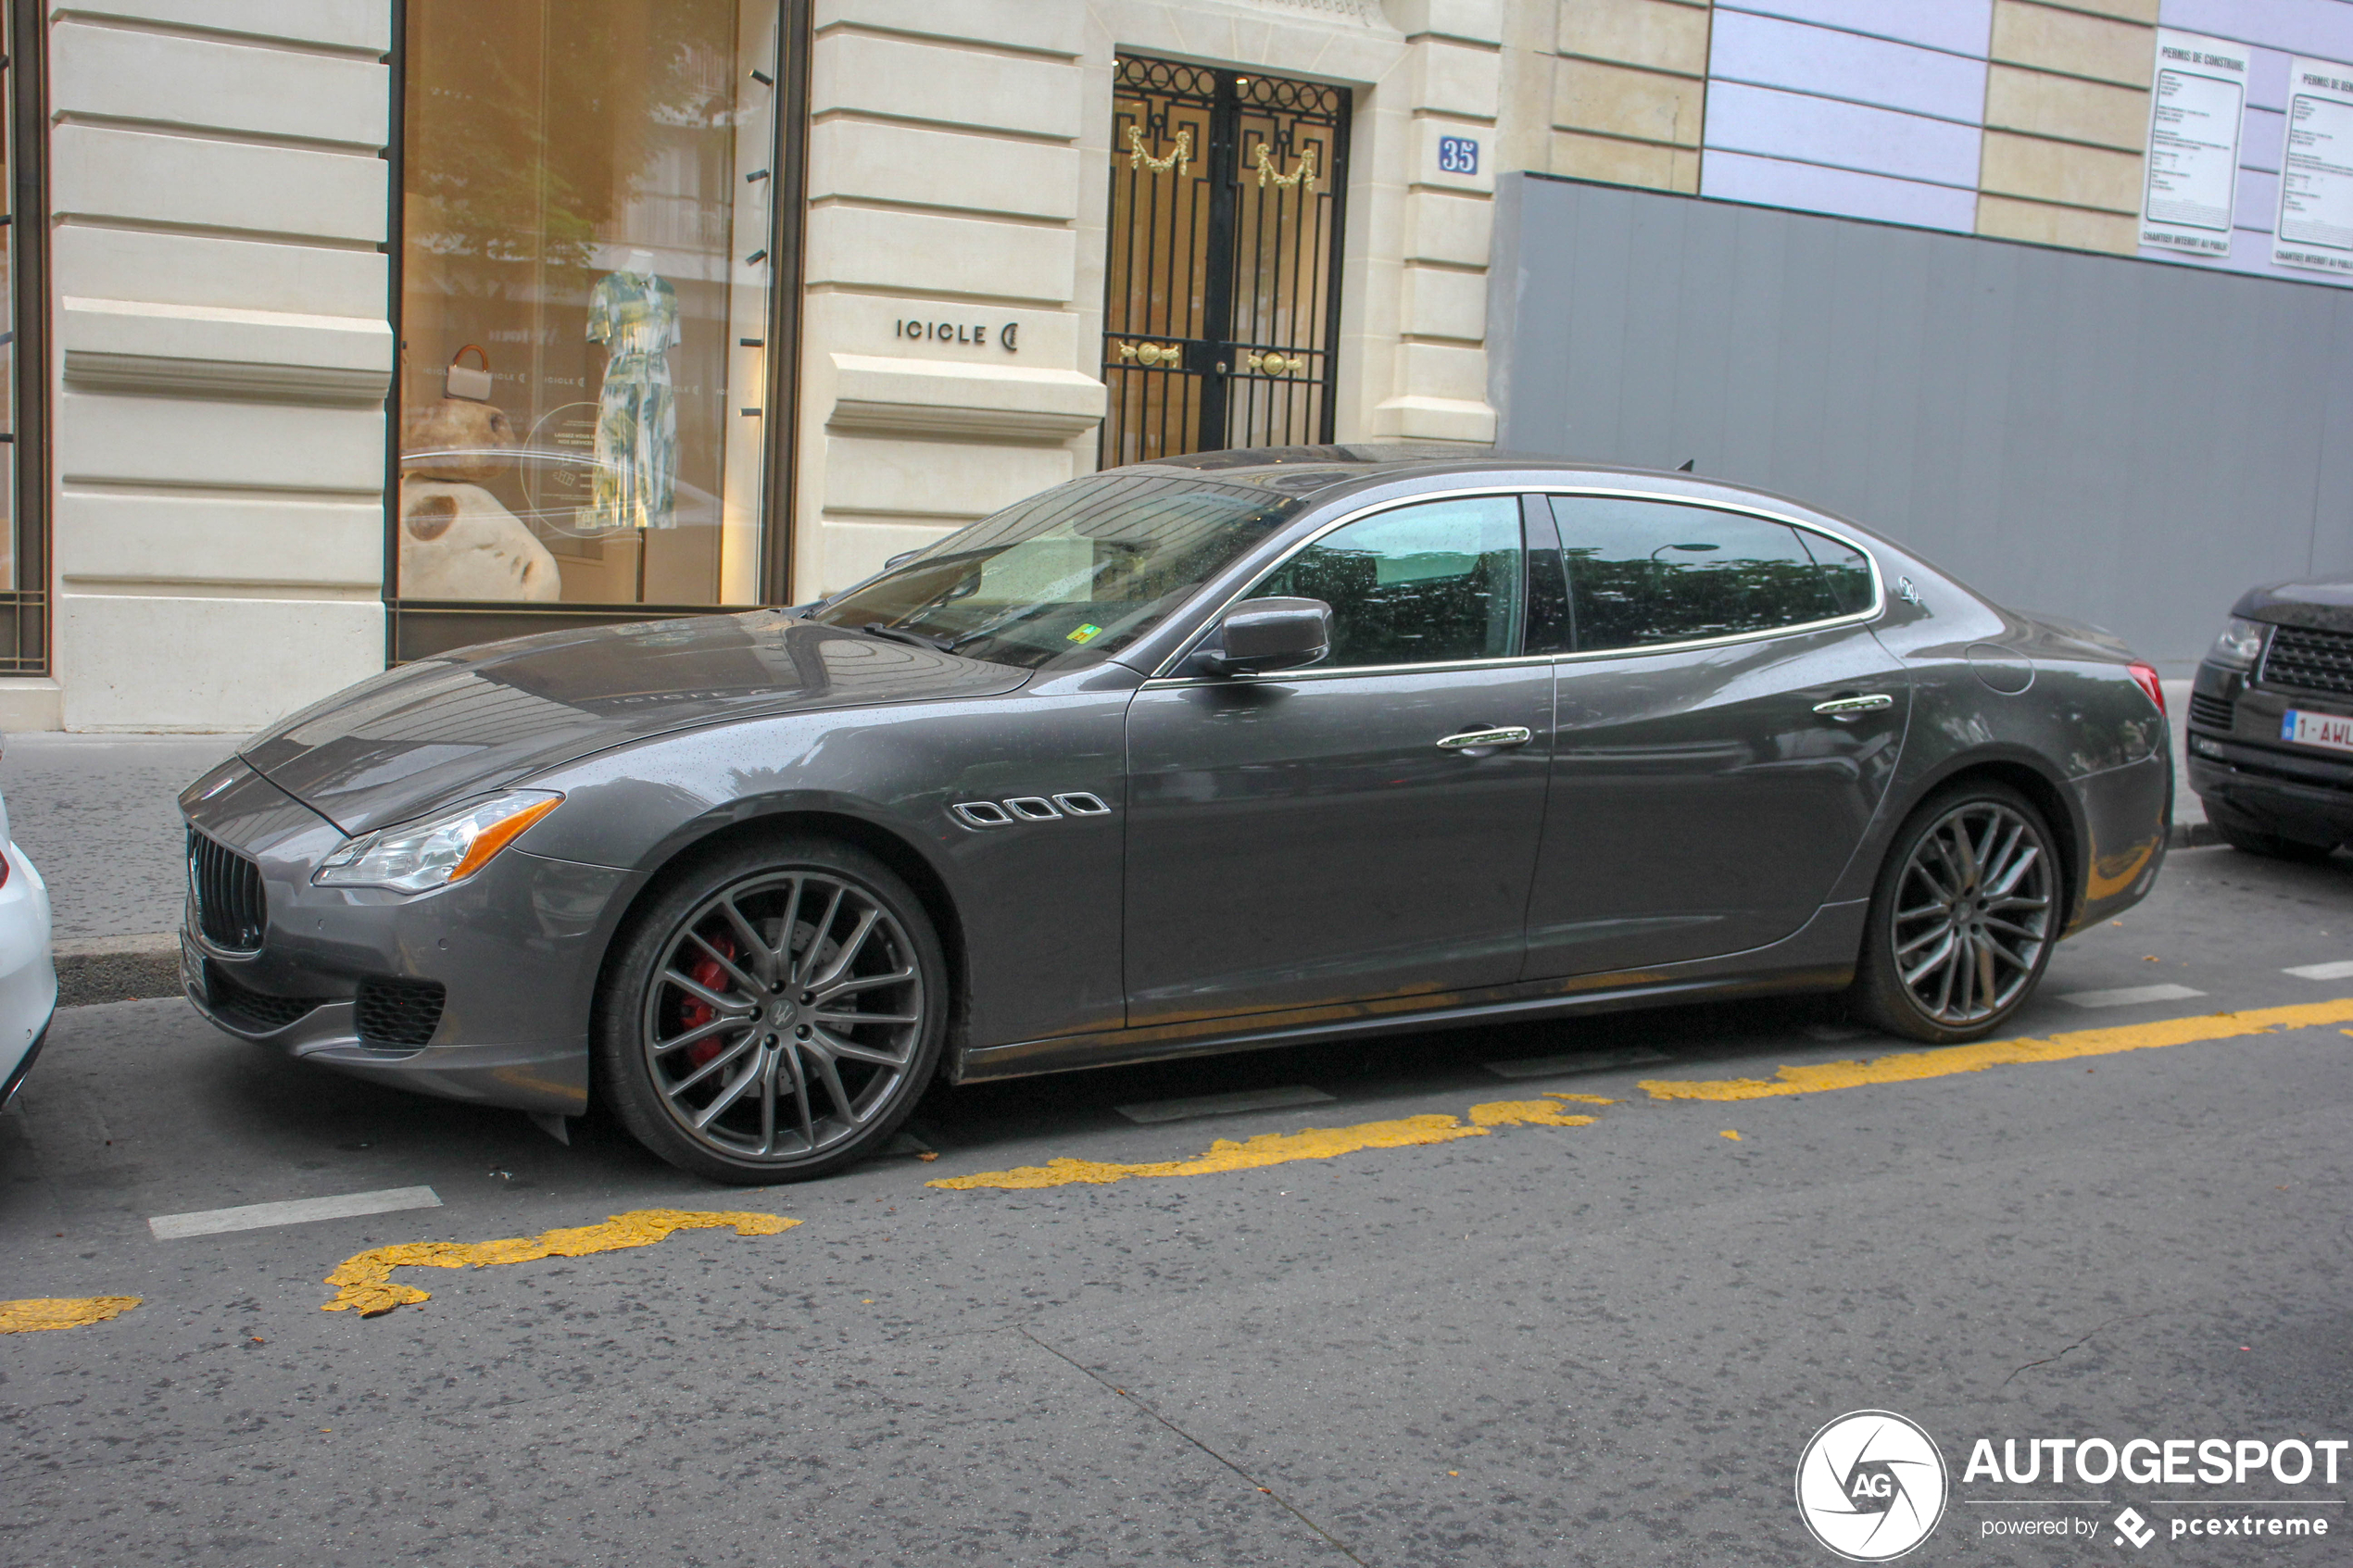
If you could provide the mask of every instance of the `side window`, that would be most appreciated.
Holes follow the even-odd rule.
[[[1798,530],[1796,534],[1821,571],[1840,614],[1856,613],[1870,607],[1874,589],[1870,562],[1862,552],[1829,536]]]
[[[1333,610],[1333,647],[1328,668],[1439,662],[1512,656],[1519,652],[1524,580],[1519,501],[1512,495],[1429,502],[1386,511],[1339,529],[1296,555],[1253,589],[1251,597],[1295,596],[1324,600]]]
[[[1740,634],[1830,619],[1848,607],[1793,527],[1768,520],[1693,506],[1605,497],[1555,496],[1554,506],[1569,574],[1577,646],[1581,652]],[[1862,568],[1862,604],[1869,595],[1868,565],[1858,560],[1840,565],[1850,576],[1837,580],[1851,592],[1851,572]]]

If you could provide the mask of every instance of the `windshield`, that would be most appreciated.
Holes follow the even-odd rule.
[[[894,568],[817,607],[813,620],[921,640],[973,659],[1037,669],[1056,661],[1091,664],[1133,642],[1185,600],[1200,584],[1269,534],[1303,503],[1254,487],[1207,483],[1196,478],[1114,473],[1077,480],[1038,495],[947,537]]]

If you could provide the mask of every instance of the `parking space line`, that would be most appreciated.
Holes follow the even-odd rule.
[[[612,1215],[600,1224],[547,1230],[535,1237],[507,1238],[476,1243],[432,1242],[399,1244],[374,1248],[350,1258],[323,1278],[323,1283],[339,1287],[335,1298],[320,1308],[326,1311],[357,1311],[363,1317],[380,1316],[400,1306],[428,1301],[431,1293],[389,1281],[391,1271],[397,1267],[476,1268],[652,1246],[676,1231],[733,1227],[739,1236],[774,1236],[800,1224],[799,1221],[760,1212],[644,1210]]]
[[[2315,981],[2328,981],[2353,977],[2353,959],[2285,968],[2282,972],[2296,977]]]
[[[84,1298],[38,1298],[0,1301],[0,1335],[85,1326],[112,1319],[142,1304],[142,1297],[95,1297]]]
[[[1114,1106],[1119,1114],[1140,1125],[1269,1110],[1276,1110],[1335,1102],[1336,1097],[1309,1085],[1291,1085]]]
[[[1515,1080],[1567,1075],[1606,1070],[1611,1068],[1672,1060],[1668,1055],[1642,1048],[1562,1054],[1541,1058],[1508,1060],[1483,1063],[1485,1070],[1501,1078]]]
[[[443,1206],[433,1187],[422,1185],[338,1196],[266,1203],[152,1217],[147,1222],[155,1239],[172,1239],[245,1230]]]
[[[2081,1008],[2093,1009],[2196,998],[2207,995],[2203,991],[2175,984],[2158,984],[2147,985],[2063,994],[2057,999]]]
[[[1132,1163],[1089,1161],[1060,1157],[1045,1164],[931,1180],[925,1185],[953,1190],[987,1189],[1028,1190],[1075,1185],[1105,1185],[1139,1178],[1164,1178],[1223,1173],[1312,1160],[1325,1160],[1364,1151],[1435,1144],[1487,1135],[1496,1127],[1519,1125],[1583,1126],[1594,1123],[1592,1115],[1566,1113],[1562,1102],[1571,1098],[1589,1103],[1609,1104],[1594,1097],[1550,1095],[1539,1099],[1491,1102],[1469,1107],[1467,1123],[1447,1113],[1424,1114],[1336,1128],[1307,1128],[1292,1134],[1265,1134],[1241,1141],[1216,1139],[1208,1150],[1191,1160]]]
[[[2064,1033],[2045,1039],[2019,1038],[1882,1056],[1867,1062],[1855,1060],[1779,1068],[1775,1080],[1644,1081],[1636,1085],[1656,1100],[1736,1101],[1831,1091],[1866,1085],[1915,1082],[1981,1071],[1999,1065],[2043,1063],[2149,1048],[2270,1035],[2276,1031],[2353,1022],[2353,997],[2331,1001],[2173,1019],[2146,1023]]]

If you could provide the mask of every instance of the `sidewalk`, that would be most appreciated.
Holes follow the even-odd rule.
[[[24,733],[6,736],[0,778],[14,839],[40,869],[49,887],[57,942],[61,1005],[178,994],[176,936],[185,883],[183,831],[175,801],[180,790],[235,748],[243,735],[108,735]],[[2216,842],[2197,798],[2183,787],[2177,791],[2172,843],[2175,847]],[[2169,709],[2178,716],[2186,705],[2189,682],[2164,682]],[[2177,724],[2174,734],[2176,778],[2184,778],[2183,737]]]

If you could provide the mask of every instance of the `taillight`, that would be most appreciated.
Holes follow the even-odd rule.
[[[2166,715],[2167,709],[2159,676],[2154,668],[2145,664],[2135,662],[2129,665],[2129,673],[2156,707],[2161,716]]]

